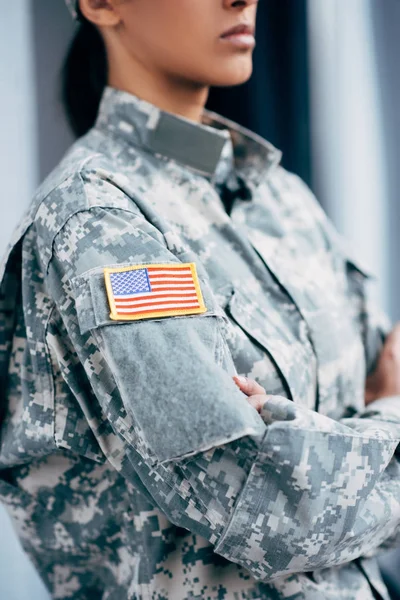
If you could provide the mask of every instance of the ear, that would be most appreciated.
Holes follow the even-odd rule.
[[[116,4],[115,0],[79,0],[79,8],[84,17],[95,25],[102,27],[113,27],[119,24],[121,20],[121,18],[116,8]]]

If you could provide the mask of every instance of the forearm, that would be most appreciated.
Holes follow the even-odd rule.
[[[391,536],[400,519],[400,481],[397,462],[391,459],[400,439],[400,425],[370,423],[361,434],[348,426],[296,406],[283,398],[271,397],[266,402],[261,416],[269,423],[263,446],[253,467],[229,525],[216,548],[222,555],[249,568],[255,577],[266,581],[289,574],[343,564],[362,556]]]

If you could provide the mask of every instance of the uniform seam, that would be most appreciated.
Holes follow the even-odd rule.
[[[80,178],[83,168],[93,159],[100,156],[104,156],[100,153],[94,153],[82,160],[76,170],[74,171],[66,177],[58,181],[48,192],[42,199],[39,203],[34,213],[32,218],[32,222],[36,222],[37,214],[43,204],[54,191],[62,185],[66,183],[70,179],[72,179],[78,175]]]
[[[97,204],[95,205],[87,206],[83,208],[78,208],[72,213],[68,215],[68,216],[60,227],[55,233],[52,239],[51,246],[51,254],[46,266],[45,273],[47,275],[49,270],[50,264],[54,258],[55,254],[54,247],[56,243],[57,238],[69,222],[75,216],[80,213],[89,212],[96,209],[111,210],[117,210],[122,211],[135,216],[139,216],[135,211],[123,208],[101,204]]]
[[[55,447],[58,448],[58,446],[55,440],[55,396],[54,375],[53,370],[51,366],[51,354],[47,338],[48,330],[51,318],[54,312],[56,307],[56,303],[51,299],[52,304],[49,311],[43,331],[43,342],[46,349],[46,368],[48,377],[50,381],[53,419],[52,420],[52,437]]]
[[[308,433],[313,433],[317,432],[323,436],[328,436],[355,439],[365,440],[367,442],[376,442],[380,444],[384,444],[386,443],[391,444],[400,442],[400,436],[398,437],[387,439],[380,439],[375,437],[362,435],[363,434],[354,434],[346,432],[338,432],[322,431],[316,428],[309,428],[303,427],[299,428],[295,428],[291,429],[292,432],[297,431]],[[278,423],[287,423],[287,421],[274,421],[273,424]],[[269,440],[265,439],[263,442],[263,446],[269,443]],[[378,430],[383,428],[376,427],[377,431]],[[400,423],[396,424],[400,427]],[[275,440],[272,444],[276,444]]]
[[[245,498],[252,473],[256,466],[264,462],[263,452],[262,450],[268,433],[268,429],[264,434],[260,449],[257,453],[253,463],[248,473],[245,481],[230,515],[230,517],[222,532],[218,541],[215,545],[215,552],[224,556],[223,550],[226,546],[226,542],[230,537],[235,536],[237,527],[236,518],[239,514],[243,512],[242,502]],[[247,542],[249,531],[251,534],[251,525],[245,525],[245,532],[236,537],[236,546],[232,553],[232,557],[241,562],[246,560],[242,552]],[[256,508],[255,504],[246,505],[246,512],[247,516],[256,516]],[[251,568],[247,565],[245,565],[251,572]]]

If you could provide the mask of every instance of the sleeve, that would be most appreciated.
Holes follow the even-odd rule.
[[[343,564],[365,554],[372,547],[383,542],[400,522],[400,481],[397,462],[391,461],[400,440],[400,420],[384,421],[374,416],[337,422],[309,410],[302,409],[283,397],[269,396],[260,416],[232,381],[234,370],[221,325],[224,315],[217,306],[204,272],[199,275],[207,313],[121,322],[110,319],[102,271],[104,267],[178,261],[187,258],[170,253],[161,234],[140,216],[125,210],[93,207],[72,216],[55,237],[46,282],[62,320],[73,356],[69,358],[62,348],[55,348],[63,375],[73,392],[103,453],[128,482],[143,492],[160,508],[171,522],[201,535],[213,545],[214,551],[228,560],[244,566],[255,579],[269,581],[288,574]],[[57,431],[56,439],[63,443],[63,431]]]
[[[390,319],[377,303],[371,292],[371,284],[377,278],[362,263],[346,240],[338,232],[309,187],[298,175],[286,172],[286,179],[293,192],[292,197],[298,198],[307,209],[322,233],[329,246],[332,253],[341,257],[346,264],[347,274],[349,285],[349,292],[357,303],[360,320],[360,326],[364,344],[367,376],[373,372],[376,367],[385,340],[393,325]],[[364,427],[364,419],[374,421],[400,423],[400,395],[380,399],[367,406],[362,412],[354,413],[351,420],[343,419],[343,423],[351,424],[355,429]],[[365,552],[365,556],[373,556],[382,551],[398,546],[400,542],[400,529],[399,524],[396,519],[386,538],[382,538],[382,542],[377,538]],[[387,472],[393,474],[393,481],[398,478],[399,456],[396,450]],[[397,503],[391,505],[397,509]]]

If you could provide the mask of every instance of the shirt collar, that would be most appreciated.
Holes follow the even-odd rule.
[[[240,125],[214,112],[203,108],[202,123],[195,122],[184,117],[163,110],[155,105],[132,94],[107,85],[103,93],[95,126],[108,132],[148,151],[174,160],[205,176],[213,182],[217,175],[221,161],[225,159],[223,149],[231,146],[236,173],[249,183],[256,187],[260,182],[280,161],[282,153],[265,139]]]

